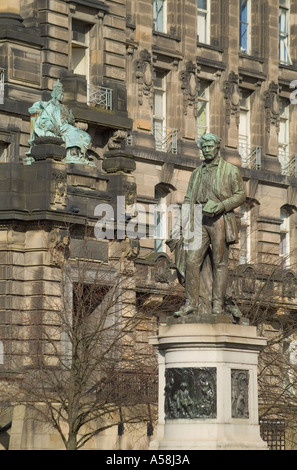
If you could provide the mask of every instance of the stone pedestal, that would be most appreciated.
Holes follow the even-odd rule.
[[[161,327],[158,336],[150,340],[158,350],[159,362],[159,421],[157,438],[151,445],[151,449],[168,450],[266,450],[267,446],[260,437],[258,421],[257,370],[259,351],[266,345],[266,339],[257,336],[255,327],[225,323],[211,324],[176,324]]]

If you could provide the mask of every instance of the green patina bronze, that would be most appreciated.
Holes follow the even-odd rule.
[[[34,145],[34,139],[45,137],[54,137],[62,139],[66,148],[66,152],[65,163],[79,163],[94,166],[94,163],[87,157],[87,151],[91,143],[91,138],[89,134],[83,130],[75,126],[75,120],[72,111],[62,103],[64,96],[62,84],[58,80],[54,87],[51,95],[52,99],[47,102],[43,101],[39,101],[33,104],[29,111],[32,117],[32,123],[33,127],[29,143],[31,147]]]
[[[166,241],[172,252],[175,249],[177,271],[180,282],[185,287],[186,303],[174,316],[183,317],[189,315],[220,315],[226,313],[226,297],[228,270],[229,245],[238,242],[238,232],[234,210],[245,202],[246,196],[242,179],[239,169],[235,166],[223,160],[220,155],[220,138],[213,134],[206,134],[201,139],[200,146],[205,160],[191,175],[184,203],[190,205],[189,215],[190,219],[190,227],[194,228],[194,207],[196,203],[202,205],[202,235],[200,247],[194,250],[185,250],[182,238],[178,239],[173,237]]]

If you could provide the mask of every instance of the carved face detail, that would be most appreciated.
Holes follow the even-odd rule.
[[[214,141],[210,139],[211,140],[205,140],[201,145],[201,149],[203,153],[203,155],[206,161],[209,162],[216,158],[218,155],[219,151],[219,147]]]

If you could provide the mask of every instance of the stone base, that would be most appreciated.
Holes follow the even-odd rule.
[[[159,418],[157,439],[151,443],[151,450],[267,450],[267,444],[261,439],[258,421],[257,371],[259,351],[266,345],[266,339],[257,336],[255,327],[222,323],[200,324],[174,324],[161,327],[158,337],[150,340],[158,350],[159,364]]]

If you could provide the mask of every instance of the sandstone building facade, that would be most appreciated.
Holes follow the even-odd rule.
[[[234,250],[230,265],[230,281],[237,294],[238,303],[246,310],[259,291],[269,283],[269,290],[261,304],[268,306],[273,289],[273,314],[293,317],[296,313],[297,211],[297,34],[297,0],[291,0],[89,0],[2,0],[0,7],[0,215],[1,219],[0,244],[1,263],[0,330],[4,348],[4,364],[0,366],[2,375],[14,367],[10,357],[18,357],[21,365],[27,366],[30,331],[39,317],[51,313],[51,301],[57,298],[55,278],[67,245],[69,259],[84,258],[80,243],[86,240],[92,261],[112,265],[115,258],[114,247],[106,240],[97,240],[94,234],[96,206],[101,203],[115,204],[118,196],[125,196],[127,205],[138,203],[143,209],[140,225],[147,226],[145,216],[152,204],[161,207],[182,204],[191,172],[201,163],[199,139],[207,131],[222,137],[221,155],[228,161],[240,167],[246,188],[247,200],[237,213],[241,240]],[[63,163],[55,145],[37,147],[31,162],[29,148],[34,116],[27,111],[38,100],[48,100],[58,78],[64,87],[64,103],[73,111],[77,124],[91,135],[93,162],[91,166]],[[160,208],[155,215],[154,238],[141,238],[140,243],[124,240],[121,244],[121,256],[125,255],[134,274],[135,289],[128,302],[136,308],[139,293],[145,294],[148,301],[160,303],[173,291],[182,298],[182,289],[176,286],[173,258],[166,247],[166,217]],[[17,426],[22,426],[13,414],[7,421],[12,422],[10,430],[6,430],[7,422],[2,420],[2,428],[10,437],[4,447],[23,448],[29,445]],[[293,334],[289,338],[290,347],[294,352],[295,338]],[[37,449],[39,444],[32,438],[30,446]],[[268,324],[269,334],[274,330],[273,322]],[[137,335],[144,342],[148,341],[146,335]],[[45,438],[42,447],[51,446]],[[69,226],[74,227],[68,241]]]

